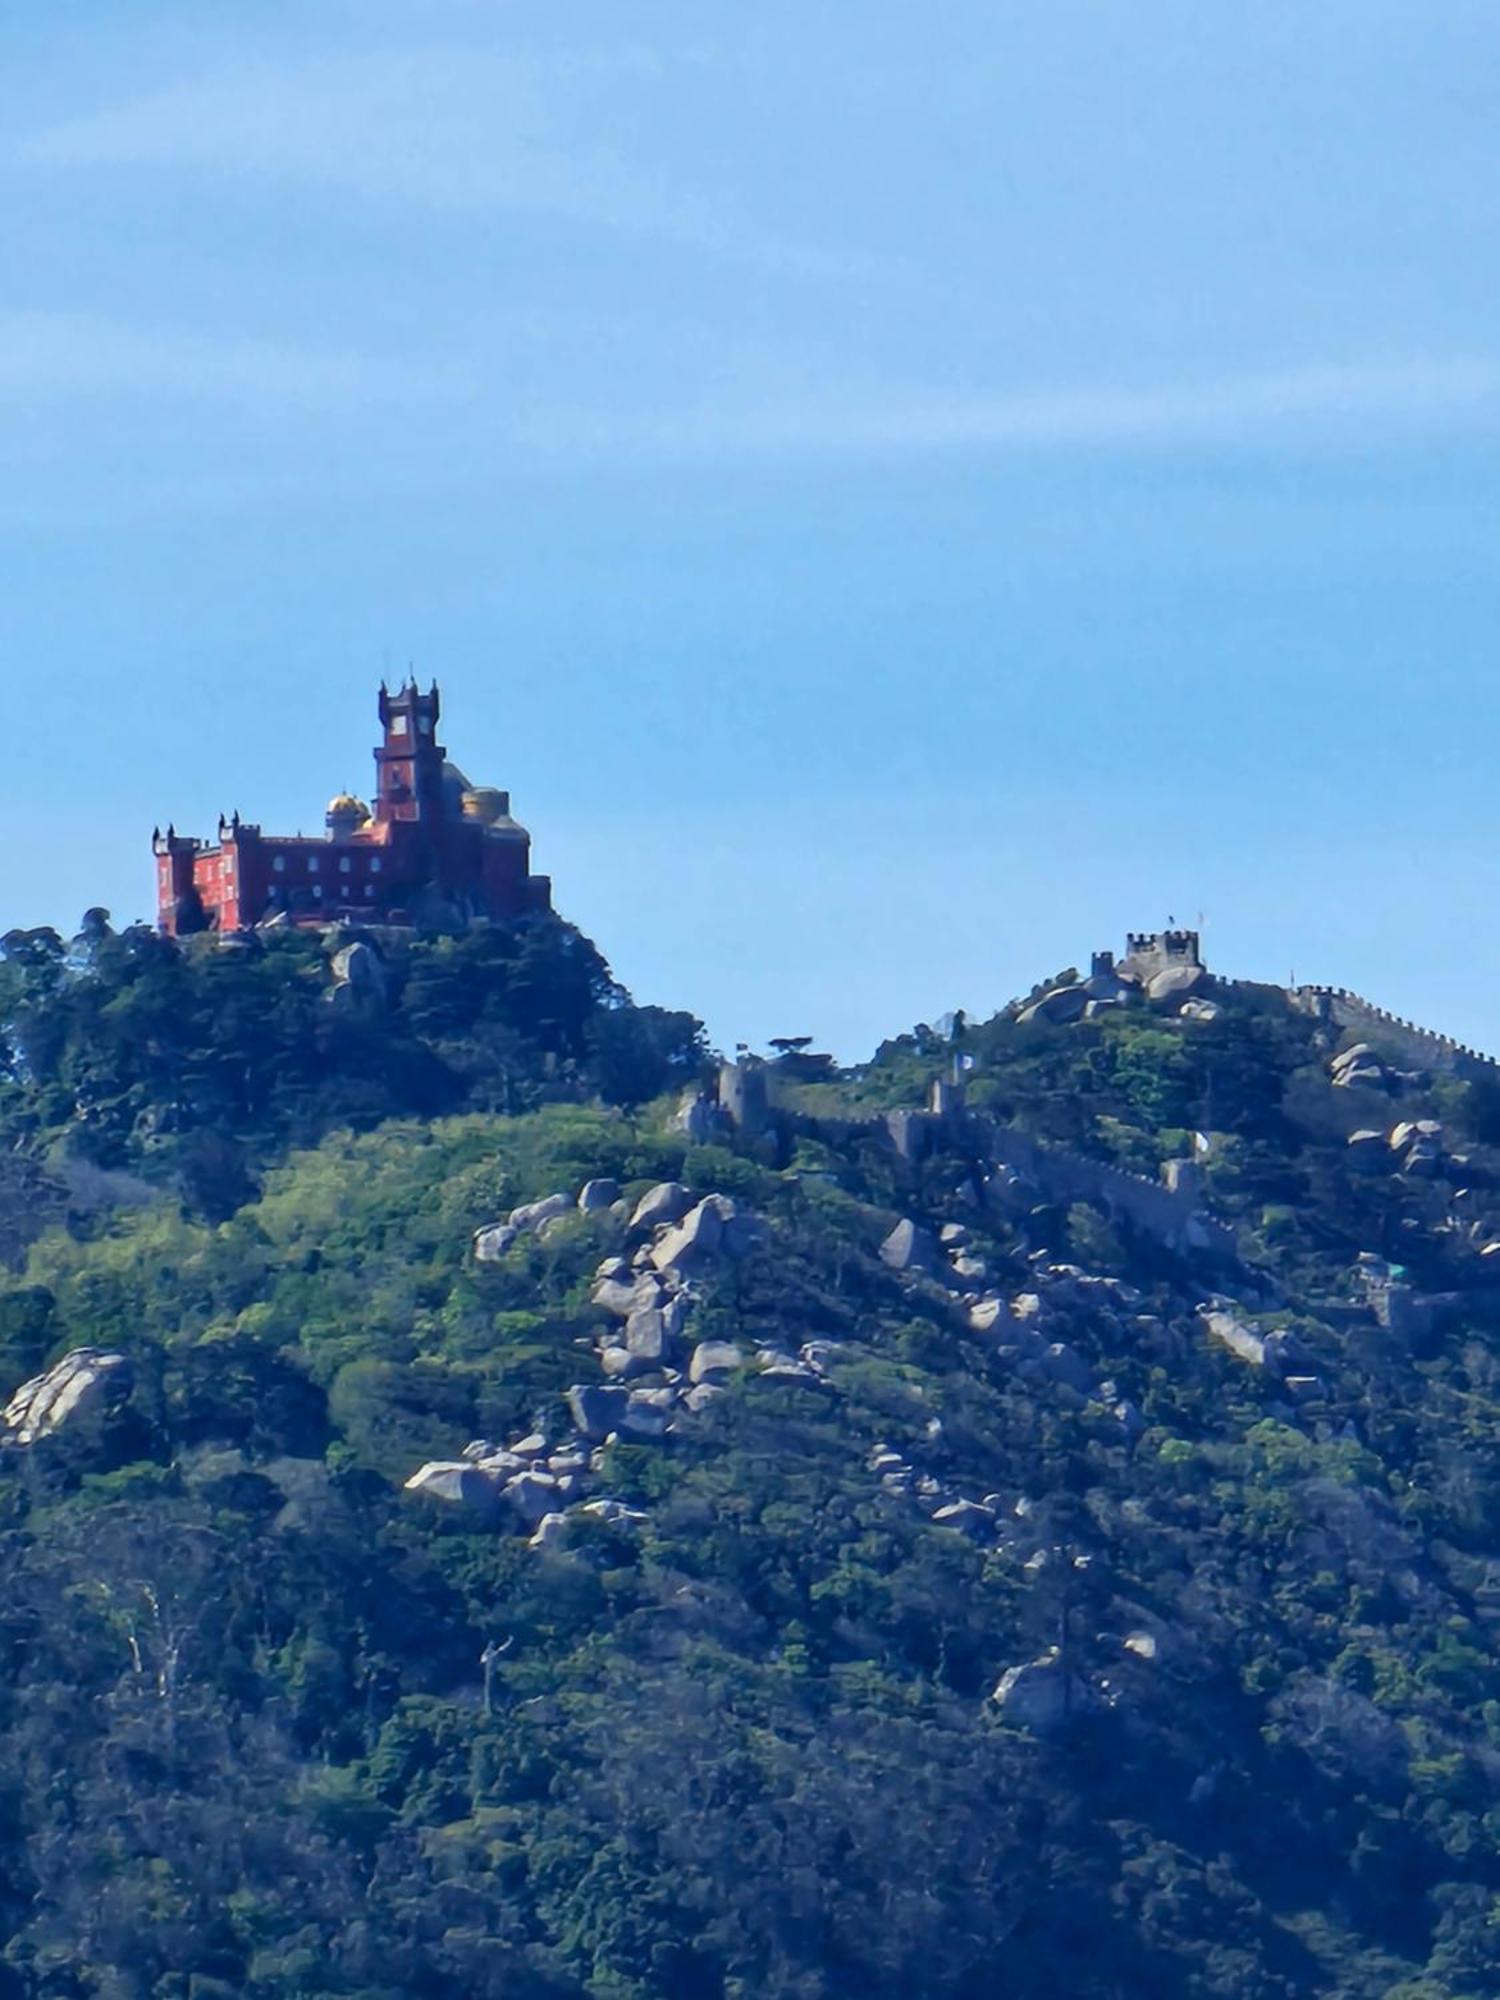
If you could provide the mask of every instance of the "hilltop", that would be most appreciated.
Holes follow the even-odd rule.
[[[971,2000],[1005,1994],[1427,2000],[1492,1993],[1500,1881],[1500,1101],[1491,1064],[1345,995],[1215,980],[1178,933],[1048,980],[992,1019],[903,1032],[848,1071],[805,1054],[719,1066],[692,1015],[634,1006],[591,943],[555,918],[452,934],[283,931],[244,941],[115,935],[97,912],[75,940],[11,933],[0,966],[8,1274],[0,1284],[4,1510],[0,1890],[11,1992],[106,1996],[503,1994],[506,2000]]]

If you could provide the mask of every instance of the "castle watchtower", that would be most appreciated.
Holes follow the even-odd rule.
[[[436,738],[441,702],[436,684],[424,695],[413,681],[393,693],[382,684],[379,699],[379,717],[385,738],[375,752],[378,787],[373,819],[380,824],[407,821],[433,822],[441,819],[443,810],[443,771],[447,754]]]
[[[1118,969],[1134,978],[1146,980],[1161,972],[1181,968],[1202,969],[1199,932],[1187,929],[1171,929],[1157,933],[1128,933],[1125,956]]]

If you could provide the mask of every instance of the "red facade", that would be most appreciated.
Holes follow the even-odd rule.
[[[377,786],[373,810],[343,794],[329,804],[322,838],[275,837],[238,818],[221,819],[216,843],[179,836],[173,828],[154,834],[159,926],[168,934],[246,929],[271,919],[318,925],[332,921],[412,923],[446,912],[511,921],[550,909],[550,882],[530,872],[530,835],[510,816],[508,794],[470,784],[437,740],[440,700],[436,684],[425,694],[412,684],[393,692],[382,686],[378,703],[383,740],[375,752]]]

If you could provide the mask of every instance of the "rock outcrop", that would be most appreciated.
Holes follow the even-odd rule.
[[[75,1349],[47,1371],[21,1385],[0,1415],[0,1441],[28,1447],[67,1428],[109,1417],[128,1398],[133,1382],[132,1365],[124,1354],[87,1347]]]
[[[1057,1735],[1092,1705],[1087,1688],[1065,1665],[1055,1648],[1037,1659],[1010,1667],[1002,1676],[991,1696],[1006,1723],[1040,1736]]]

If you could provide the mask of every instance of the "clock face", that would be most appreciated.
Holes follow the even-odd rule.
[[[392,716],[390,726],[392,735],[403,736],[408,733],[408,717],[401,712]]]

